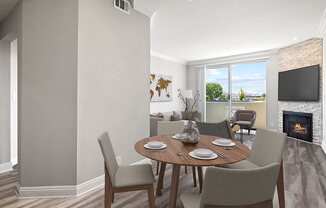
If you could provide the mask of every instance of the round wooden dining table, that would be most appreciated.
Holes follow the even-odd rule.
[[[158,136],[154,136],[149,138],[145,138],[139,141],[135,145],[135,150],[140,154],[146,157],[156,161],[161,162],[161,166],[156,192],[157,195],[161,195],[161,191],[163,187],[163,183],[166,164],[173,164],[170,196],[169,207],[174,208],[176,207],[179,180],[180,170],[180,166],[193,166],[193,172],[196,166],[198,170],[199,183],[201,187],[202,181],[202,166],[219,166],[223,165],[237,162],[245,159],[249,157],[250,153],[250,149],[245,145],[233,140],[236,144],[234,147],[228,148],[223,147],[212,144],[215,139],[223,139],[220,137],[204,135],[200,135],[200,140],[198,144],[194,146],[185,145],[179,140],[172,138],[172,135],[160,135]],[[189,156],[189,153],[194,150],[199,148],[210,149],[219,156],[215,159],[209,160],[196,159]],[[161,141],[168,146],[164,149],[159,151],[155,151],[147,149],[143,146],[150,141]],[[181,157],[176,153],[185,153],[187,158]],[[221,154],[225,156],[226,157],[222,157]]]

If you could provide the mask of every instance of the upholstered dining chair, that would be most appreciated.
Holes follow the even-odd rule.
[[[153,184],[155,181],[151,165],[147,164],[126,166],[118,166],[115,155],[109,136],[107,132],[104,132],[98,139],[99,144],[104,158],[105,180],[105,208],[110,208],[113,202],[115,193],[142,190],[147,190],[150,208],[155,208],[155,204]]]
[[[214,123],[196,122],[196,124],[200,134],[215,136],[226,138],[234,140],[235,138],[235,131],[239,130],[239,126],[237,125],[232,128],[231,128],[230,124],[228,120],[226,120],[219,123]]]
[[[185,126],[184,121],[158,121],[157,134],[160,135],[169,134],[173,134],[182,133],[182,130],[183,132]]]
[[[158,135],[171,134],[175,134],[182,133],[185,127],[185,122],[183,121],[158,121],[158,130],[157,128]],[[156,173],[157,176],[159,172],[159,170],[160,164],[161,163],[157,162]],[[195,174],[193,171],[194,182],[194,186],[196,186],[196,182],[195,184],[196,178]],[[187,175],[187,166],[185,166],[185,172]]]
[[[249,169],[231,169],[212,167],[207,168],[204,182],[202,194],[189,194],[181,195],[181,207],[184,208],[273,208],[272,198],[273,199],[274,192],[280,166],[280,163],[273,163],[265,166]]]
[[[257,129],[257,131],[252,144],[251,153],[248,159],[235,163],[222,166],[224,167],[234,169],[245,169],[262,167],[274,163],[280,164],[280,168],[277,183],[278,196],[279,200],[280,208],[285,208],[284,188],[283,167],[282,159],[283,153],[287,138],[287,134],[283,133],[265,129]]]

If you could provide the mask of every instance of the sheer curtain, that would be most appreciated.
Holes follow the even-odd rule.
[[[200,94],[200,99],[198,103],[198,112],[202,113],[201,114],[201,121],[206,121],[206,86],[205,82],[206,72],[206,67],[202,66],[204,67],[198,67],[197,74],[197,78],[198,82],[197,87],[198,85],[198,90]]]

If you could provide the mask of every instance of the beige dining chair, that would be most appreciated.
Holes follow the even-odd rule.
[[[185,126],[184,121],[158,121],[158,125],[157,130],[158,135],[171,134],[175,134],[182,133],[182,130],[183,132]]]
[[[114,200],[114,194],[120,192],[124,192],[142,190],[147,190],[150,208],[155,208],[155,204],[153,184],[155,181],[151,165],[147,164],[126,166],[119,166],[116,160],[116,158],[109,136],[107,132],[104,132],[98,139],[99,144],[104,158],[105,180],[105,208],[110,208]]]
[[[212,167],[207,168],[204,182],[202,194],[189,194],[181,195],[181,207],[184,208],[273,208],[272,198],[273,199],[274,192],[280,166],[280,163],[274,163],[263,167],[248,169],[231,169]]]
[[[277,187],[279,200],[280,208],[285,208],[284,188],[283,167],[282,159],[283,153],[287,138],[287,134],[265,129],[257,129],[257,131],[252,144],[251,153],[248,159],[237,162],[232,164],[224,165],[223,167],[234,169],[241,169],[256,168],[265,166],[274,163],[279,163],[280,165],[279,176],[277,182]]]

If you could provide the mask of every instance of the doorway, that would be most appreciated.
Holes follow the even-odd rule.
[[[254,127],[261,128],[266,128],[266,62],[258,62],[217,66],[206,67],[206,75],[205,79],[206,89],[206,122],[220,122],[224,120],[229,120],[237,110],[252,110],[256,111],[257,117],[256,122]]]

